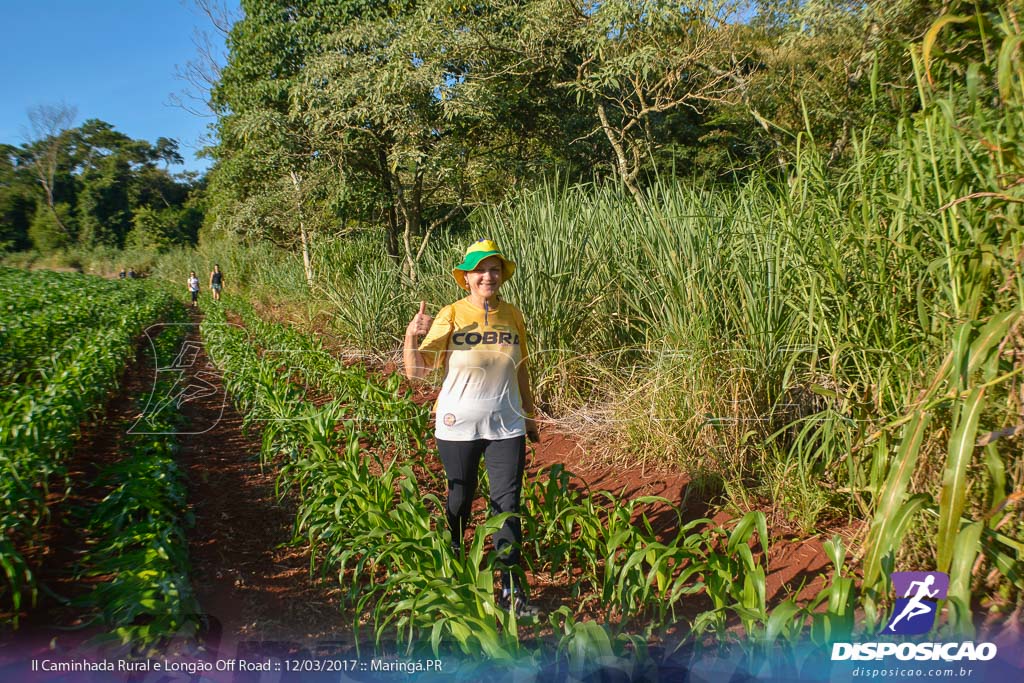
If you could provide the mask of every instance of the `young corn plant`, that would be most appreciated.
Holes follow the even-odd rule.
[[[912,412],[900,419],[902,438],[881,490],[866,545],[864,572],[865,609],[869,626],[877,623],[880,617],[878,606],[890,589],[886,575],[894,570],[895,556],[915,515],[922,510],[931,510],[938,516],[938,535],[936,541],[936,569],[950,574],[949,605],[949,626],[954,632],[971,634],[970,601],[972,576],[986,522],[964,516],[971,487],[966,473],[975,453],[980,420],[985,410],[987,393],[1021,373],[1024,367],[1007,368],[1001,361],[1001,350],[1009,332],[1023,316],[1019,309],[992,316],[985,324],[965,323],[958,329],[953,348]],[[908,490],[909,480],[918,462],[923,435],[933,414],[941,409],[949,410],[953,416],[940,489],[937,497],[925,492],[911,495]],[[992,552],[1010,558],[1019,551],[1017,542],[1000,543],[998,536],[986,535],[986,542],[992,545]],[[1002,461],[991,453],[987,463],[993,480],[998,482]],[[1007,494],[997,490],[992,495],[997,500]]]
[[[79,562],[79,576],[86,578],[113,577],[79,600],[79,606],[97,611],[97,619],[111,630],[93,640],[98,645],[109,643],[128,649],[135,655],[153,654],[173,638],[191,639],[198,633],[199,606],[188,579],[189,566],[185,528],[189,522],[183,476],[174,459],[176,446],[174,434],[181,420],[180,414],[163,411],[149,417],[150,433],[129,435],[126,440],[127,455],[121,462],[104,469],[96,483],[111,490],[87,515],[83,526],[89,530],[93,545]],[[155,339],[154,348],[155,358],[173,358],[183,338],[182,329],[172,325]],[[173,388],[174,380],[160,379],[154,389],[163,396]],[[140,407],[144,408],[144,397],[139,397]]]
[[[720,640],[724,640],[730,612],[738,617],[745,633],[756,634],[760,625],[769,621],[766,600],[766,574],[763,557],[767,555],[767,527],[764,513],[756,511],[746,514],[728,535],[724,552],[710,550],[706,557],[705,581],[707,585],[707,594],[713,603],[713,609],[700,614],[694,619],[693,630],[698,633],[710,630],[716,633]],[[755,531],[758,535],[762,549],[762,560],[755,559],[749,542]]]
[[[123,289],[97,278],[65,277],[4,270],[0,279],[18,290],[36,291],[41,281],[48,290],[36,302],[8,308],[1,335],[17,329],[26,316],[30,316],[37,334],[46,329],[55,335],[55,346],[31,362],[14,359],[17,367],[33,369],[29,374],[22,373],[16,382],[4,383],[0,392],[0,468],[5,474],[0,480],[0,518],[4,531],[0,546],[0,598],[12,606],[16,626],[27,595],[29,604],[35,603],[36,591],[34,575],[24,557],[25,546],[36,542],[36,528],[47,517],[46,500],[52,481],[63,476],[62,461],[76,441],[81,423],[99,410],[116,384],[123,366],[134,353],[137,339],[147,327],[167,314],[174,301],[161,290],[137,282]],[[65,314],[62,301],[77,301],[82,307],[109,308],[116,312],[91,317],[62,337],[56,333],[61,324],[40,323],[50,317],[58,319]],[[20,346],[18,353],[28,353],[28,347]],[[49,343],[44,337],[37,342]]]
[[[500,515],[479,525],[464,557],[452,555],[448,533],[437,529],[442,503],[433,494],[424,494],[411,464],[424,449],[413,433],[425,431],[425,410],[415,407],[408,395],[400,395],[397,377],[379,383],[357,368],[343,368],[319,352],[315,342],[244,313],[245,331],[233,328],[210,316],[204,329],[210,354],[231,378],[226,382],[253,419],[263,424],[265,448],[278,466],[278,491],[294,491],[299,501],[294,534],[312,549],[311,572],[335,576],[344,590],[344,603],[369,620],[377,648],[393,638],[409,653],[423,648],[511,662],[523,656],[522,629],[534,632],[540,625],[498,608],[493,594],[497,556],[486,552],[487,540],[508,516]],[[540,564],[554,575],[560,572],[597,591],[616,621],[602,626],[616,644],[644,643],[653,628],[669,624],[682,598],[708,589],[698,578],[708,572],[710,550],[722,533],[699,531],[706,519],[680,525],[675,536],[660,542],[640,507],[652,503],[668,504],[663,498],[623,501],[608,492],[594,495],[572,489],[570,474],[558,466],[547,473],[547,479],[528,482],[523,495],[528,542]],[[723,611],[763,604],[763,584],[759,604],[755,587],[763,572],[748,544],[757,518],[749,517],[729,538],[729,552],[745,558],[719,570],[747,587],[734,603],[723,602]],[[566,629],[565,648],[582,648],[597,633],[586,621],[579,627],[563,607],[553,618]],[[336,397],[320,407],[294,400],[289,392],[293,373]],[[624,630],[652,617],[642,636]],[[294,358],[284,368],[279,360],[286,355]],[[381,447],[394,456],[381,458]]]
[[[858,602],[858,595],[853,577],[843,573],[848,570],[845,560],[848,551],[841,537],[835,536],[823,545],[833,567],[832,581],[806,606],[806,612],[811,615],[810,639],[816,644],[825,645],[839,641],[850,641],[855,627],[855,613]],[[824,611],[820,611],[818,606],[825,605]]]
[[[601,522],[589,497],[569,484],[574,476],[559,463],[539,472],[535,478],[525,483],[522,495],[523,506],[524,537],[538,563],[536,570],[548,569],[553,580],[558,575],[571,579],[573,570],[579,569],[580,575],[571,582],[573,598],[579,597],[581,589],[588,584],[597,586],[600,558],[597,541],[601,533]]]

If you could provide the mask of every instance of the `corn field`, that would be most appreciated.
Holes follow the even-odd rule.
[[[47,518],[46,498],[51,488],[59,489],[65,481],[62,463],[77,439],[81,423],[102,409],[126,362],[134,355],[137,339],[149,325],[164,317],[174,303],[164,292],[132,284],[127,286],[78,275],[31,274],[3,268],[0,278],[7,289],[20,294],[9,304],[0,323],[6,380],[0,393],[0,463],[5,474],[0,483],[0,560],[4,581],[0,586],[0,598],[12,605],[16,616],[26,598],[34,603],[38,588],[31,568],[24,559],[23,548],[33,545],[36,528]]]
[[[261,428],[263,466],[275,468],[280,492],[297,494],[295,541],[311,549],[311,572],[335,579],[343,590],[343,606],[353,609],[353,629],[369,628],[372,644],[396,642],[405,653],[459,654],[473,661],[520,663],[550,654],[524,645],[549,631],[559,634],[555,645],[566,668],[578,665],[570,654],[626,656],[683,619],[682,602],[700,595],[708,606],[690,620],[690,634],[729,638],[729,626],[739,621],[748,637],[759,643],[798,638],[817,607],[828,602],[828,609],[812,618],[826,636],[851,617],[853,606],[831,583],[810,608],[788,601],[771,609],[767,606],[765,553],[769,538],[763,513],[749,512],[731,529],[720,528],[704,518],[682,523],[665,539],[659,539],[642,509],[654,499],[623,500],[607,492],[585,496],[568,485],[572,475],[562,467],[553,467],[529,481],[523,494],[529,560],[535,573],[546,573],[573,599],[591,596],[607,609],[603,624],[584,618],[586,604],[563,605],[543,619],[520,618],[496,605],[493,589],[495,558],[486,542],[508,515],[499,515],[479,525],[464,559],[454,554],[442,521],[441,483],[424,462],[437,458],[421,440],[428,423],[428,409],[413,402],[393,375],[382,384],[359,366],[347,367],[325,351],[317,339],[260,319],[246,304],[231,303],[245,327],[229,324],[225,308],[213,309],[202,323],[208,352],[224,372],[227,389],[248,421]],[[839,540],[833,542],[839,572],[846,552]],[[310,401],[309,392],[332,398]]]

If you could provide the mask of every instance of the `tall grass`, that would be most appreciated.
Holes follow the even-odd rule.
[[[224,239],[204,242],[194,249],[182,248],[165,252],[149,271],[151,276],[181,284],[183,289],[190,270],[195,270],[204,290],[208,282],[208,276],[216,263],[220,265],[225,277],[225,292],[238,291],[244,287],[248,293],[263,292],[280,301],[292,301],[306,299],[309,291],[300,257],[280,250],[268,243],[244,244]]]
[[[885,594],[884,571],[909,549],[902,541],[910,529],[930,530],[918,547],[936,567],[960,572],[952,581],[959,611],[965,610],[974,548],[981,541],[984,557],[1006,577],[1023,547],[1008,534],[994,546],[996,529],[1022,531],[1007,515],[990,512],[1024,487],[1011,440],[988,441],[981,464],[975,438],[1020,422],[1021,332],[1016,317],[1024,306],[1022,204],[1024,101],[1019,30],[1004,16],[987,18],[985,60],[934,84],[920,76],[921,110],[900,122],[879,148],[883,132],[867,128],[853,138],[850,161],[840,170],[828,168],[822,146],[806,134],[799,138],[794,162],[785,175],[756,174],[739,186],[709,187],[662,179],[650,189],[644,210],[616,185],[565,186],[555,180],[474,213],[474,237],[493,237],[520,267],[502,292],[525,312],[531,337],[534,382],[546,410],[618,453],[648,462],[680,464],[692,472],[711,469],[724,477],[734,502],[745,507],[770,498],[805,532],[831,511],[873,518],[865,559],[867,600]],[[358,343],[395,347],[419,299],[430,301],[431,312],[462,295],[448,274],[466,244],[439,239],[421,261],[419,282],[401,292],[398,273],[379,263],[372,272],[357,269],[332,303]],[[985,84],[999,84],[999,99]],[[986,369],[975,363],[983,351]]]

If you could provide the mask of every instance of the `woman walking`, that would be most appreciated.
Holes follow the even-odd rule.
[[[223,285],[223,274],[220,269],[219,264],[215,264],[213,271],[211,271],[209,279],[209,285],[215,301],[219,301]]]
[[[187,282],[187,288],[191,296],[192,308],[197,307],[197,303],[200,285],[199,279],[196,275],[195,271],[190,271],[190,275]]]
[[[460,552],[476,492],[480,459],[482,455],[490,481],[490,505],[492,514],[519,512],[524,469],[526,435],[534,442],[539,438],[534,418],[534,406],[527,369],[528,349],[524,318],[518,309],[498,296],[500,285],[512,277],[516,267],[491,240],[480,240],[468,248],[463,261],[451,272],[458,285],[470,294],[440,311],[435,319],[426,314],[424,301],[407,328],[404,346],[405,373],[410,379],[425,377],[432,368],[441,368],[445,375],[436,406],[435,436],[448,483],[447,516],[454,552]],[[501,604],[521,615],[537,614],[537,610],[527,604],[511,568],[519,566],[522,535],[520,518],[511,516],[493,538],[503,562]]]

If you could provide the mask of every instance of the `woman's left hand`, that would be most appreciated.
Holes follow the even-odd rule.
[[[526,430],[527,436],[532,443],[536,443],[540,441],[539,432],[535,418],[526,418],[525,425],[526,423]]]

